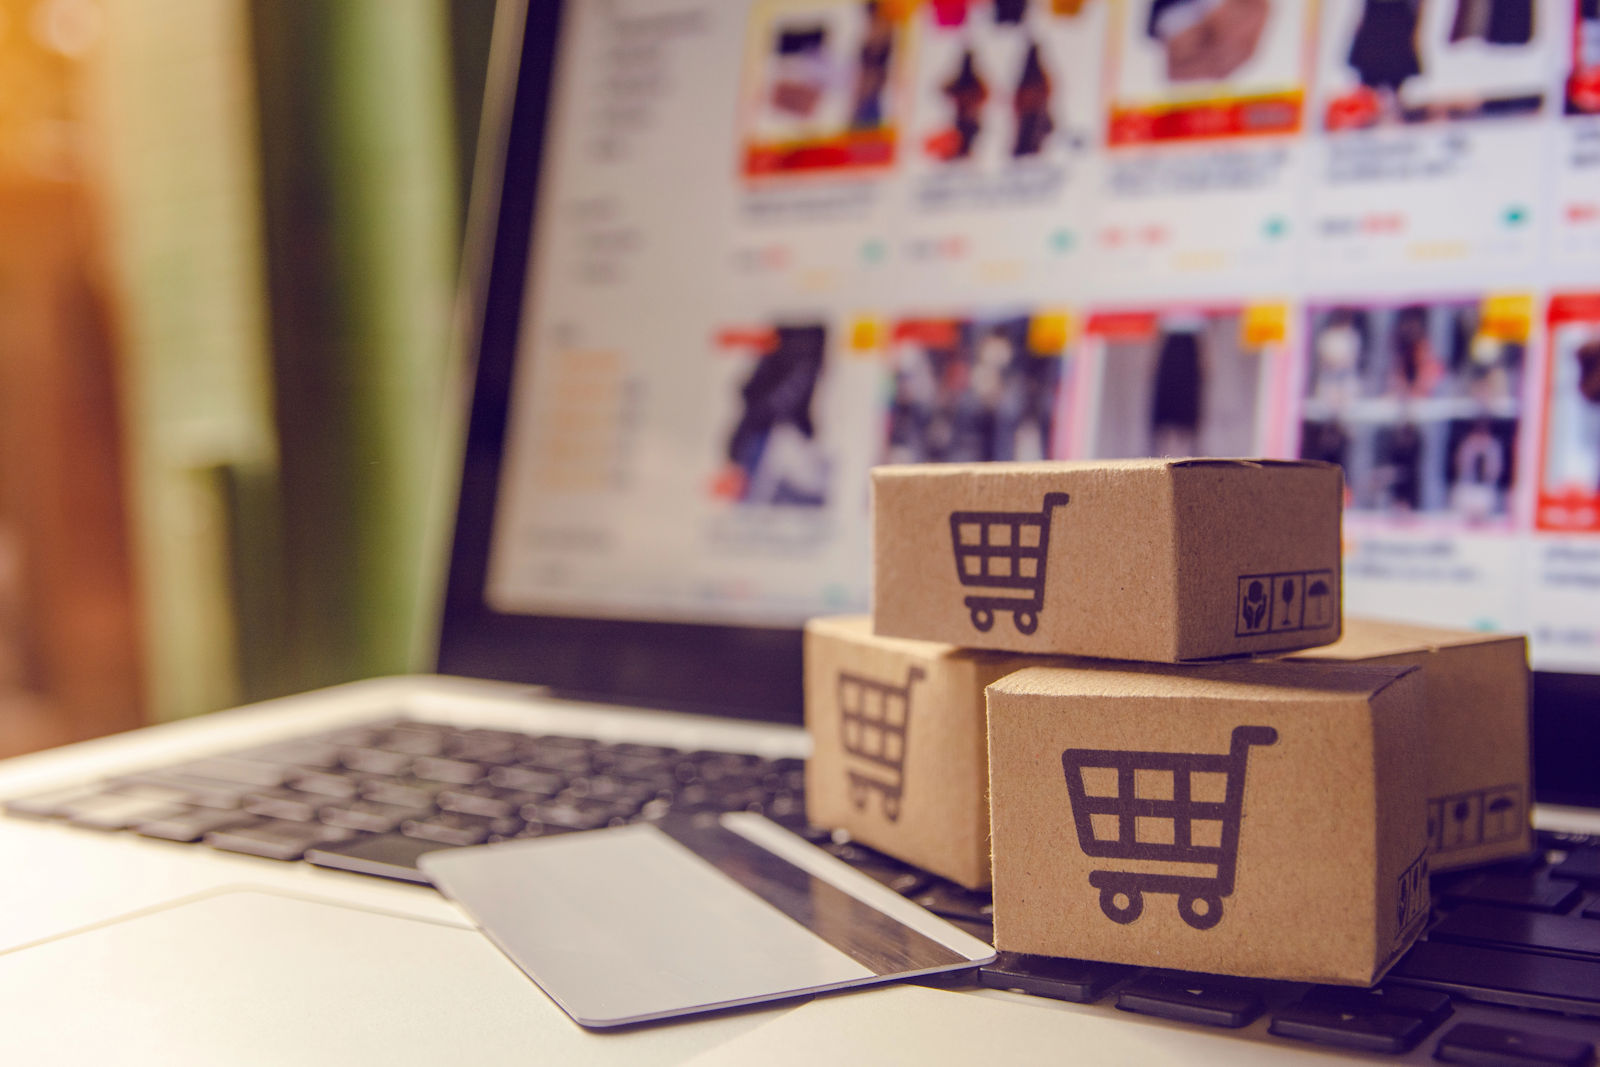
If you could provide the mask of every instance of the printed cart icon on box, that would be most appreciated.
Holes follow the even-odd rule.
[[[891,821],[897,821],[904,787],[904,771],[911,706],[911,688],[925,674],[922,668],[913,666],[908,669],[905,685],[898,686],[846,672],[838,674],[837,691],[842,743],[848,757],[863,765],[863,769],[848,769],[850,796],[857,809],[865,808],[869,794],[874,791],[881,793],[884,814]]]
[[[1232,730],[1230,751],[1226,755],[1082,749],[1064,750],[1062,760],[1081,851],[1090,857],[1141,862],[1139,870],[1097,870],[1090,873],[1089,884],[1100,890],[1100,908],[1113,922],[1132,923],[1143,911],[1143,893],[1177,894],[1177,910],[1186,923],[1199,931],[1214,927],[1222,919],[1222,899],[1234,891],[1246,765],[1250,745],[1274,745],[1278,734],[1269,726],[1237,726]],[[1197,868],[1213,867],[1216,874],[1187,873]],[[1149,870],[1171,865],[1172,871]]]
[[[1050,528],[1053,510],[1070,502],[1067,493],[1046,493],[1041,512],[1004,512],[956,511],[949,516],[957,572],[962,585],[995,590],[989,595],[965,597],[975,629],[986,633],[993,627],[995,611],[1011,611],[1016,629],[1023,634],[1035,633],[1044,599]]]

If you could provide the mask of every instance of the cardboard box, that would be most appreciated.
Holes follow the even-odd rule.
[[[1010,675],[988,687],[996,947],[1000,949],[1232,975],[1357,985],[1374,983],[1419,934],[1429,912],[1423,785],[1415,770],[1424,748],[1420,673],[1411,668],[1276,662],[1185,665],[1107,664],[1098,669],[1033,667]]]
[[[1168,662],[1305,648],[1333,642],[1340,634],[1340,469],[1333,464],[1265,460],[1137,460],[1084,463],[1008,463],[877,467],[873,470],[874,622],[876,633],[985,648]]]
[[[1422,670],[1425,718],[1430,740],[1425,758],[1432,871],[1448,870],[1524,854],[1533,847],[1530,813],[1531,784],[1529,671],[1525,638],[1350,619],[1338,644],[1297,654],[1293,659],[1416,666]]]
[[[806,767],[807,816],[814,826],[846,829],[858,841],[971,888],[990,884],[985,686],[1006,674],[1041,662],[1038,658],[967,650],[944,644],[873,636],[868,616],[814,619],[807,624],[804,641],[805,714],[814,749]]]

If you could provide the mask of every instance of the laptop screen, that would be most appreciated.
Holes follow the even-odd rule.
[[[1600,204],[1592,191],[1600,159],[1600,23],[1580,0],[1495,5],[1224,0],[616,0],[532,7],[507,151],[446,646],[446,667],[707,707],[754,699],[780,718],[798,710],[796,627],[809,615],[868,607],[867,468],[877,462],[1196,455],[1301,456],[1339,461],[1347,474],[1346,612],[1530,634],[1535,667],[1576,677],[1600,671]],[[698,672],[695,694],[669,679]]]

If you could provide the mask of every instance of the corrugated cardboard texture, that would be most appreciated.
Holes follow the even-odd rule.
[[[1169,662],[1312,647],[1336,641],[1340,631],[1340,471],[1334,464],[1239,460],[1136,460],[1087,463],[1008,463],[879,467],[873,470],[874,622],[876,633],[984,648]]]
[[[1339,643],[1295,655],[1295,659],[1417,666],[1423,672],[1425,718],[1430,740],[1426,754],[1431,870],[1449,870],[1522,854],[1532,849],[1529,696],[1530,681],[1525,638],[1351,619]]]
[[[806,627],[804,653],[806,724],[814,745],[806,767],[807,816],[812,825],[845,829],[860,842],[974,889],[990,883],[984,686],[1014,670],[1039,663],[1038,657],[975,652],[944,644],[873,636],[868,616],[813,619]]]
[[[1260,662],[1187,666],[1109,664],[1099,669],[1030,668],[1005,677],[988,688],[996,946],[1008,950],[1245,976],[1363,985],[1373,983],[1418,934],[1427,913],[1423,788],[1413,768],[1423,749],[1420,676],[1410,668]],[[1212,848],[1201,863],[1172,854],[1185,832],[1185,815],[1191,844]],[[1184,808],[1185,794],[1211,808]],[[1069,766],[1083,787],[1075,796]],[[1084,833],[1098,855],[1085,854]]]

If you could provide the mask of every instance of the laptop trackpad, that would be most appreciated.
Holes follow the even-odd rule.
[[[0,1042],[8,1064],[214,1065],[383,1063],[389,1067],[430,1067],[458,1063],[526,1063],[536,1049],[538,1062],[591,1065],[679,1062],[768,1021],[774,1012],[722,1016],[665,1031],[597,1035],[574,1026],[473,929],[253,888],[207,893],[0,955]]]
[[[733,814],[709,825],[639,826],[428,854],[422,868],[444,892],[467,910],[487,935],[577,1021],[588,1026],[610,1026],[968,967],[994,957],[992,948],[926,912],[765,819]]]

